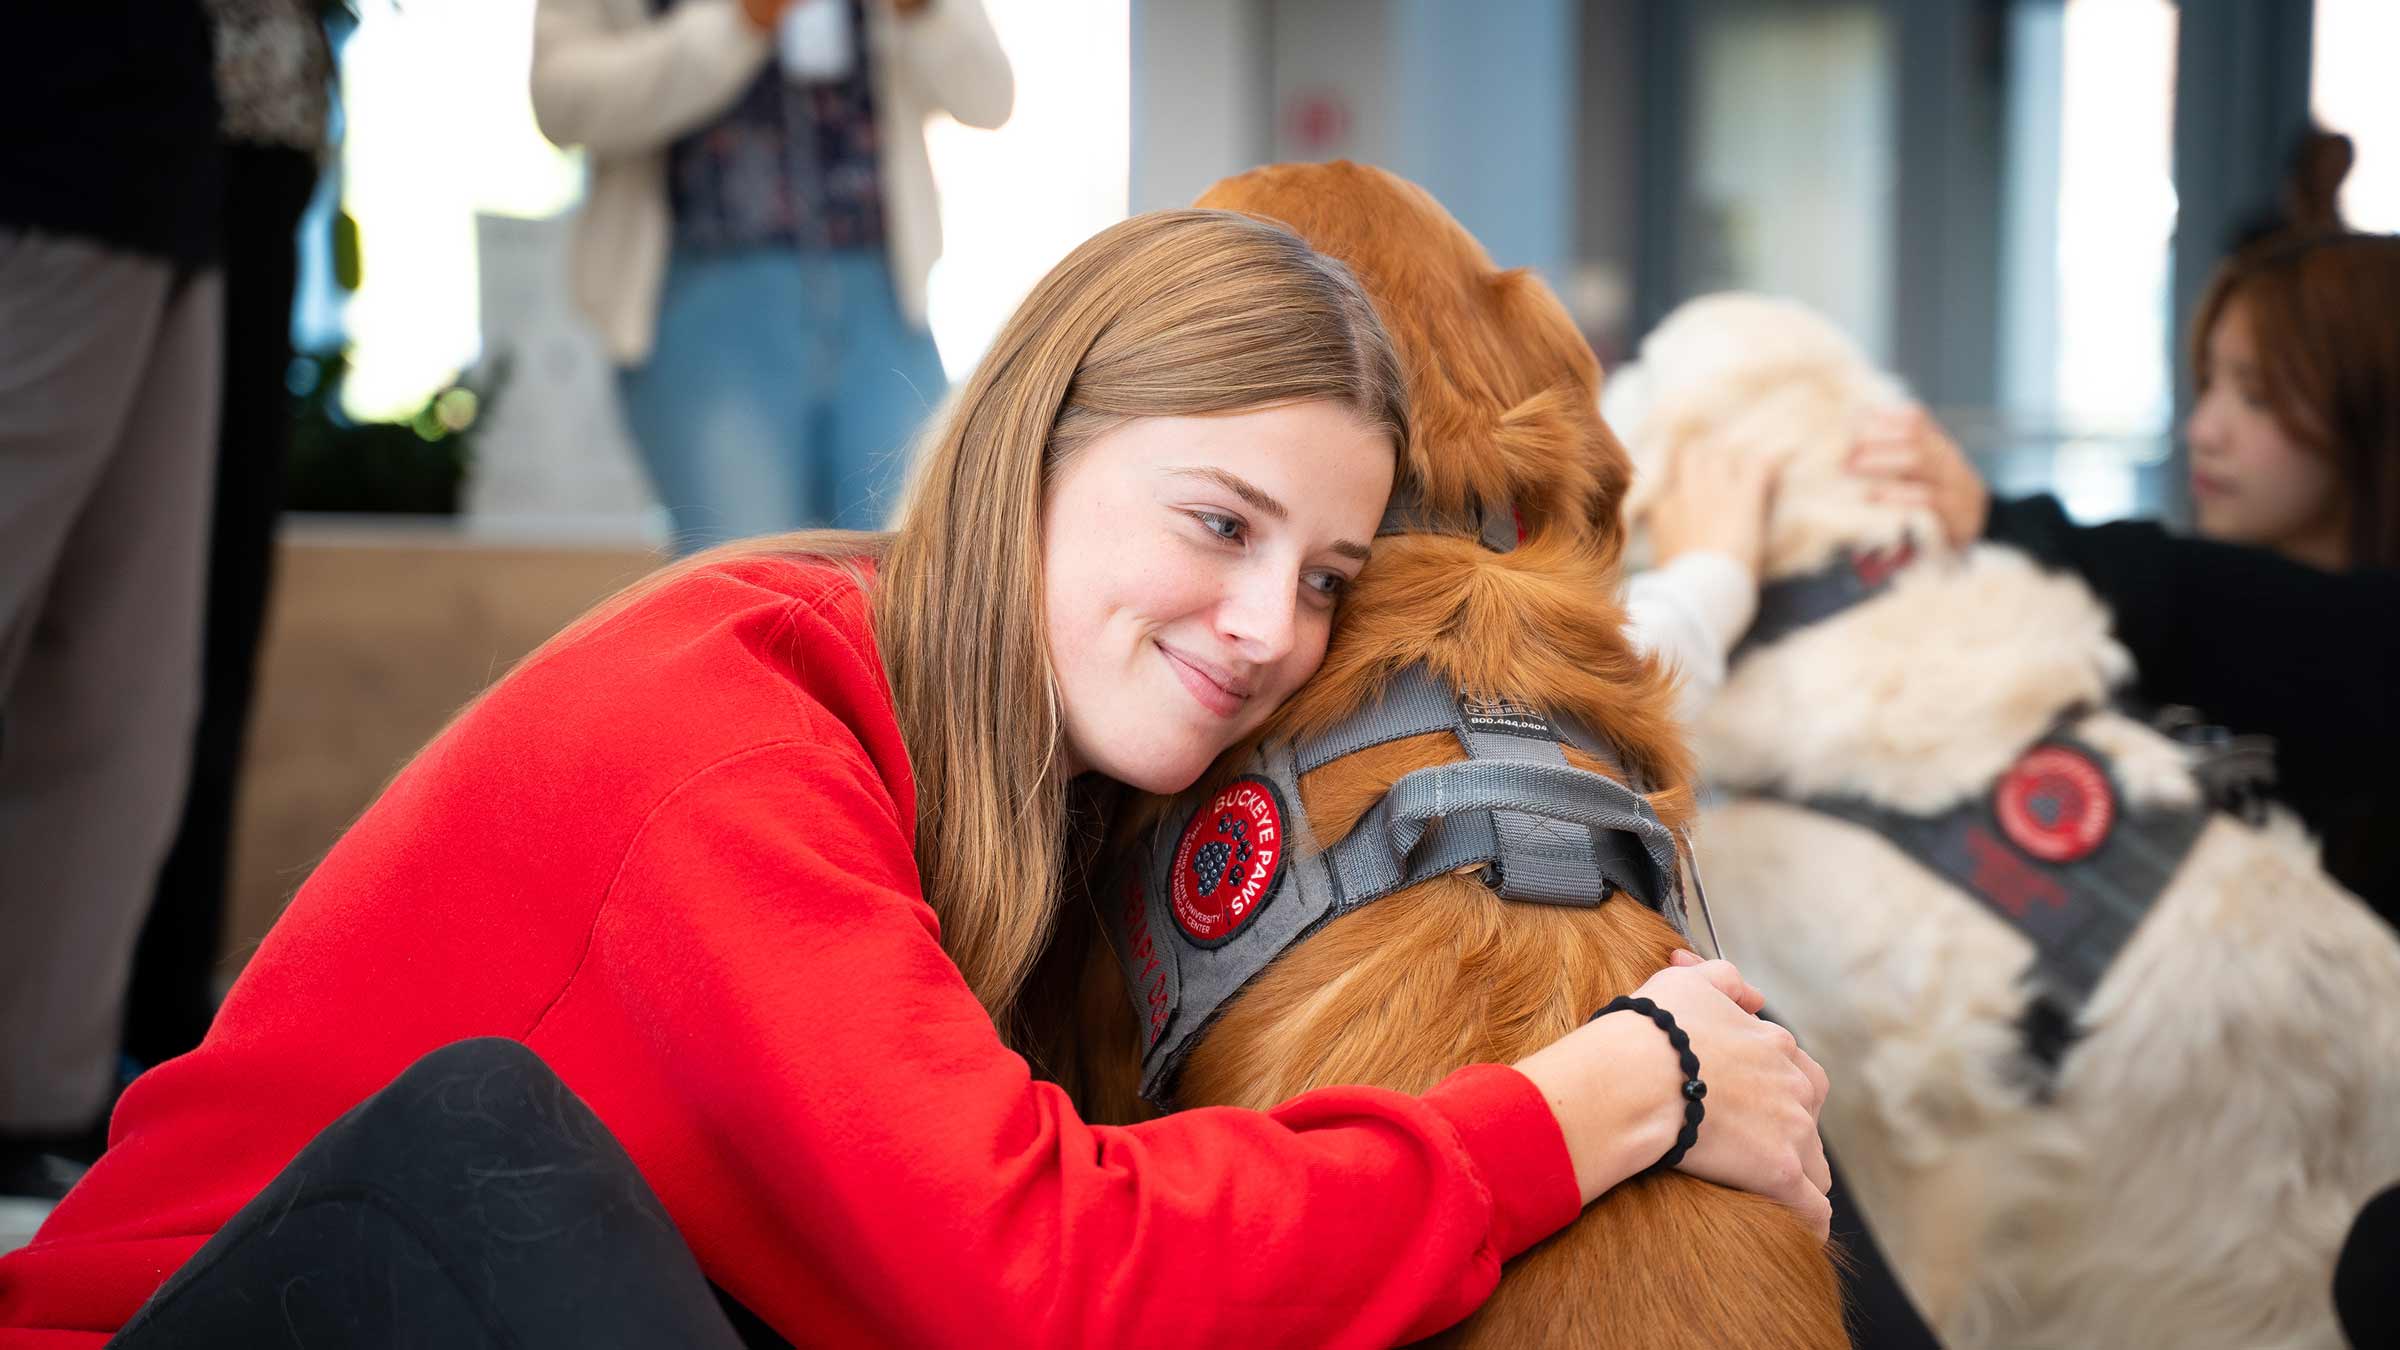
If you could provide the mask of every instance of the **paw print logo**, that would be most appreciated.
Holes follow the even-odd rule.
[[[1254,849],[1249,821],[1231,813],[1222,813],[1215,822],[1215,835],[1198,849],[1191,863],[1197,895],[1210,896],[1222,884],[1237,892],[1247,880]]]
[[[1199,849],[1193,860],[1192,867],[1198,894],[1205,896],[1213,893],[1228,867],[1231,850],[1222,840],[1210,840]]]
[[[2114,792],[2105,770],[2089,756],[2069,745],[2045,742],[2026,752],[1994,787],[1994,809],[2003,832],[2014,845],[2035,859],[2061,865],[2082,860],[2098,850],[2110,834],[2117,808]]]
[[[1226,939],[1272,896],[1282,873],[1282,806],[1271,781],[1247,775],[1229,786],[1189,819],[1178,843],[1168,886],[1170,909],[1184,934],[1205,947]]]

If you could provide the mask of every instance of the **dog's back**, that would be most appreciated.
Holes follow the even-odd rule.
[[[1184,1103],[1267,1107],[1317,1085],[1362,1083],[1421,1093],[1461,1063],[1512,1062],[1565,1034],[1609,999],[1637,988],[1683,941],[1658,915],[1622,895],[1590,910],[1505,902],[1471,876],[1439,877],[1338,920],[1285,954],[1227,1012],[1186,1064],[1178,1093]],[[1456,1346],[1844,1347],[1838,1281],[1823,1245],[1799,1218],[1770,1201],[1673,1172],[1639,1178],[1612,1189],[1565,1231],[1519,1258],[1483,1309],[1435,1343]],[[1330,764],[1302,783],[1310,817],[1343,825],[1403,772],[1457,759],[1455,741],[1423,736]],[[1579,767],[1607,767],[1570,752]]]
[[[1571,1030],[1594,1009],[1640,985],[1684,941],[1657,914],[1622,896],[1590,909],[1504,902],[1471,876],[1438,877],[1334,921],[1285,953],[1233,1002],[1190,1056],[1178,1081],[1177,1105],[1267,1108],[1317,1086],[1363,1084],[1421,1093],[1462,1063],[1516,1061]],[[1747,1346],[1840,1350],[1850,1344],[1842,1326],[1840,1284],[1826,1248],[1802,1220],[1774,1202],[1675,1172],[1638,1177],[1609,1191],[1568,1228],[1515,1260],[1493,1297],[1473,1316],[1428,1344],[1461,1347],[1639,1347],[1675,1350]],[[1151,1114],[1138,1095],[1140,1046],[1118,963],[1088,930],[1068,945],[1084,955],[1073,1033],[1079,1042],[1053,1066],[1091,1119],[1126,1123]],[[1359,753],[1302,780],[1306,812],[1342,830],[1400,774],[1457,759],[1454,741],[1422,736]],[[1614,770],[1570,750],[1577,767]]]

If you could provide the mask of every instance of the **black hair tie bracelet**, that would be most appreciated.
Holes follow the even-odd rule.
[[[1621,995],[1592,1015],[1591,1021],[1619,1011],[1633,1011],[1648,1017],[1660,1028],[1677,1054],[1683,1074],[1684,1122],[1674,1146],[1646,1171],[1655,1172],[1675,1168],[1695,1144],[1704,1114],[1703,1102],[1708,1088],[1700,1076],[1700,1066],[1687,1034],[1677,1025],[1672,1015],[1647,998]]]

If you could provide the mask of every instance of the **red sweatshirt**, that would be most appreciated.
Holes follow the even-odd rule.
[[[1575,1217],[1579,1202],[1562,1136],[1536,1089],[1510,1068],[1470,1066],[1421,1097],[1374,1089],[1322,1089],[1267,1113],[1207,1108],[1128,1128],[1091,1127],[1007,1048],[939,944],[913,861],[914,786],[859,589],[830,568],[757,559],[691,574],[509,677],[418,756],[318,867],[243,973],[202,1047],[139,1078],[114,1114],[109,1151],[27,1247],[0,1262],[0,1347],[96,1346],[319,1130],[434,1047],[473,1035],[515,1037],[540,1055],[606,1122],[663,1200],[709,1276],[796,1343],[816,1345],[1382,1345],[1424,1336],[1463,1317],[1491,1292],[1502,1262]]]

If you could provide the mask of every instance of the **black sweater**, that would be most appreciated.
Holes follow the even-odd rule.
[[[2137,693],[2148,704],[2185,704],[2235,731],[2268,735],[2276,741],[2279,795],[2321,839],[2326,870],[2388,919],[2400,925],[2400,571],[2369,569],[2330,574],[2258,549],[2177,536],[2148,521],[2075,526],[2054,499],[2044,496],[1993,503],[1985,535],[2077,573],[2113,610],[2115,634],[2138,665]]]
[[[0,80],[0,226],[92,239],[190,269],[218,257],[221,180],[211,30],[197,0],[41,0],[12,8],[6,26],[6,77]]]

